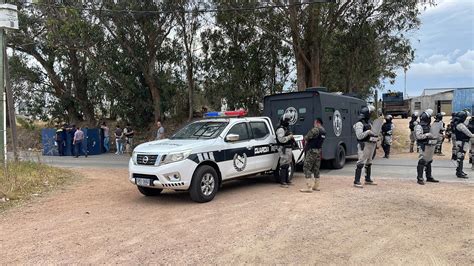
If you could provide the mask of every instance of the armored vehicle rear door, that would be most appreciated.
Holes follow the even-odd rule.
[[[264,114],[270,117],[275,128],[279,124],[279,120],[281,116],[285,113],[289,113],[291,117],[290,124],[290,129],[293,134],[300,135],[305,135],[311,128],[315,117],[314,114],[315,103],[318,98],[313,98],[312,94],[294,95],[296,94],[287,95],[292,97],[291,98],[287,97],[283,94],[282,97],[275,97],[268,101],[269,106],[267,110],[270,110],[270,113]]]

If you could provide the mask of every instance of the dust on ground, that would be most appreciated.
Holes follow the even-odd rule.
[[[466,183],[443,183],[420,186],[413,181],[379,180],[379,185],[357,189],[351,186],[352,177],[322,176],[322,191],[309,194],[300,193],[304,180],[300,174],[296,179],[296,185],[284,190],[265,177],[234,181],[225,185],[212,202],[202,204],[192,203],[187,193],[166,192],[161,197],[144,197],[127,181],[127,170],[86,169],[80,171],[85,178],[68,187],[22,206],[0,214],[0,256],[3,264],[100,263],[154,264],[158,263],[177,264],[190,263],[213,264],[224,263],[345,264],[349,262],[359,264],[474,264],[474,224],[473,185]]]

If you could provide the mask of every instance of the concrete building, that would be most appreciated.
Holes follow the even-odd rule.
[[[457,112],[462,110],[467,109],[472,113],[474,109],[474,87],[470,87],[466,88],[447,88],[425,89],[421,96],[414,97],[410,99],[411,103],[411,111],[421,111],[431,108],[435,114],[441,112],[445,112],[446,114],[450,114],[453,112]]]

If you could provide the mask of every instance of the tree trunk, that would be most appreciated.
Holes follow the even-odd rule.
[[[189,111],[188,116],[188,120],[191,120],[193,117],[193,100],[194,88],[193,69],[193,64],[191,55],[188,54],[187,65],[187,70],[188,90],[188,105]]]
[[[161,97],[159,88],[156,83],[152,74],[152,71],[148,71],[144,73],[144,75],[145,81],[149,89],[152,99],[154,114],[155,121],[162,120],[161,105]]]

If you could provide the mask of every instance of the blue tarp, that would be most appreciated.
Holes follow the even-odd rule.
[[[88,155],[96,155],[102,153],[102,148],[103,138],[100,133],[100,129],[95,128],[91,129],[84,128],[85,139],[83,143],[83,147],[88,150]],[[52,128],[46,128],[42,130],[42,135],[43,155],[50,156],[59,156],[58,148],[55,139],[55,135],[56,129]],[[74,148],[72,144],[73,135],[68,132],[66,141],[65,154],[67,156],[72,156],[74,151],[73,150]],[[83,155],[82,151],[80,155]]]

